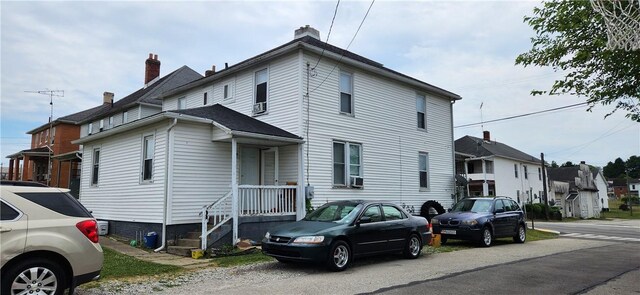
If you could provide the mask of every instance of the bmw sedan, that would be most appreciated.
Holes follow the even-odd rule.
[[[344,271],[356,257],[387,253],[403,253],[406,258],[412,259],[419,257],[423,245],[430,243],[432,236],[427,220],[422,217],[412,216],[393,203],[356,200],[332,202],[325,204],[309,214],[302,220],[273,228],[267,232],[262,242],[262,250],[264,254],[271,256],[282,262],[297,261],[323,263],[332,271]]]
[[[443,243],[450,239],[460,239],[476,241],[482,246],[489,247],[495,238],[512,237],[515,242],[520,243],[524,243],[526,238],[526,230],[524,214],[516,202],[509,198],[505,197],[495,197],[491,198],[470,198],[464,199],[455,204],[451,212],[436,216],[431,221],[433,228],[433,233],[441,235],[441,240]]]

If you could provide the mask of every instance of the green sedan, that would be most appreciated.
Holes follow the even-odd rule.
[[[413,259],[419,257],[423,244],[429,244],[433,235],[425,218],[411,215],[395,204],[389,202],[353,200],[327,203],[309,214],[302,220],[292,223],[281,225],[271,229],[266,233],[262,243],[262,250],[265,255],[271,256],[282,262],[289,262],[294,261],[324,263],[331,271],[341,271],[346,269],[354,258],[371,255],[394,253],[403,253],[406,258]]]

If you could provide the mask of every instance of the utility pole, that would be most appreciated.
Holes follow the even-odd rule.
[[[45,95],[48,95],[50,99],[49,106],[50,104],[49,128],[48,135],[49,133],[49,138],[47,143],[47,147],[49,151],[47,173],[47,184],[49,187],[51,183],[52,163],[52,155],[53,151],[51,146],[53,141],[53,125],[52,127],[53,121],[53,96],[60,97],[64,97],[64,90],[42,90],[38,91],[24,91],[28,93],[33,93]]]
[[[542,173],[543,189],[543,196],[545,204],[544,209],[545,207],[545,218],[547,222],[549,219],[549,210],[548,206],[549,206],[547,190],[546,173],[544,157],[544,153],[541,153],[541,169]]]

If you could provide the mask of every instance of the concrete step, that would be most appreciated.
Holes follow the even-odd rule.
[[[201,246],[201,242],[200,239],[178,239],[177,242],[177,246],[182,246],[189,247],[198,248]]]
[[[191,250],[194,249],[198,249],[198,247],[178,246],[168,246],[167,249],[167,253],[175,255],[187,257],[191,257]]]
[[[201,232],[197,231],[199,232],[188,232],[185,236],[184,238],[187,239],[200,239]]]

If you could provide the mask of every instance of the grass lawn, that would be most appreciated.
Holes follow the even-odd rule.
[[[104,253],[104,261],[103,268],[101,272],[101,280],[105,280],[129,277],[155,275],[181,272],[183,268],[176,266],[166,265],[143,261],[138,259],[118,252],[105,247],[103,247]]]
[[[261,262],[276,261],[272,257],[266,256],[259,251],[249,254],[234,256],[214,257],[211,261],[213,266],[224,267],[228,267],[242,265],[251,264]]]
[[[443,253],[479,247],[476,242],[461,240],[448,240],[446,244],[442,245],[439,247],[426,247],[422,250],[427,254]],[[551,233],[535,230],[528,229],[526,233],[527,233],[527,238],[525,243],[534,241],[557,238],[558,235]],[[494,240],[492,246],[497,246],[506,244],[510,244],[514,243],[512,238],[501,238]]]
[[[607,218],[630,219],[640,219],[640,206],[636,205],[632,207],[633,211],[633,216],[630,211],[623,211],[618,208],[623,203],[619,200],[609,200],[609,212],[603,212],[601,215],[602,218]]]

